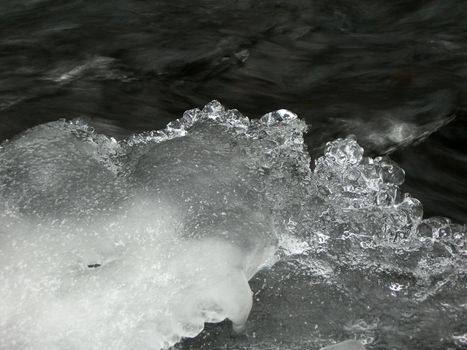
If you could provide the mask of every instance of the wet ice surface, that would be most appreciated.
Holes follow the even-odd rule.
[[[120,142],[95,132],[83,122],[56,121],[33,128],[0,146],[1,229],[0,348],[17,349],[160,349],[175,344],[180,349],[315,349],[352,338],[371,349],[451,349],[466,347],[467,302],[466,297],[466,227],[440,217],[423,219],[422,203],[400,191],[405,172],[387,157],[368,158],[352,136],[327,143],[324,154],[315,160],[313,168],[302,137],[307,125],[292,113],[281,109],[254,121],[213,101],[201,110],[191,110],[163,130],[139,134]],[[227,318],[233,323],[214,325]],[[204,321],[210,323],[203,332]]]

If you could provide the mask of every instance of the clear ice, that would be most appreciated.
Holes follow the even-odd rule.
[[[120,141],[98,134],[82,121],[58,121],[35,127],[0,145],[0,349],[166,349],[188,337],[194,337],[202,331],[205,324],[230,319],[235,330],[245,329],[253,301],[249,280],[259,273],[290,273],[290,267],[309,280],[303,293],[318,293],[312,289],[317,278],[358,298],[360,292],[345,289],[349,282],[362,274],[377,281],[388,276],[407,276],[403,278],[388,278],[388,295],[378,295],[380,305],[394,306],[394,295],[405,295],[399,307],[413,311],[427,299],[445,296],[435,316],[448,325],[438,329],[441,340],[461,347],[466,321],[466,227],[442,218],[424,218],[421,202],[400,190],[405,172],[387,157],[368,158],[354,138],[338,139],[327,144],[323,156],[315,160],[313,168],[303,140],[307,125],[290,111],[278,110],[253,121],[213,100],[202,109],[190,110],[163,130],[148,132]],[[379,310],[377,326],[346,325],[346,332],[359,337],[370,349],[378,335],[391,334],[392,339],[404,339],[399,330],[390,327],[390,319]],[[336,334],[329,332],[328,339],[312,342],[311,349],[335,343]],[[314,306],[307,305],[310,314]]]

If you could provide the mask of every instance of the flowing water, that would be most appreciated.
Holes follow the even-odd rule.
[[[0,248],[0,349],[211,349],[315,349],[348,339],[356,339],[368,349],[459,349],[467,347],[467,203],[466,94],[467,5],[460,1],[401,2],[337,1],[201,1],[196,4],[184,1],[4,1],[0,1]],[[227,109],[213,98],[241,111]]]

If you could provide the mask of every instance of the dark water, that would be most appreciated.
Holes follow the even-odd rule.
[[[391,153],[407,172],[405,189],[422,200],[427,214],[444,215],[461,222],[467,221],[466,109],[467,3],[453,0],[423,1],[247,1],[99,1],[16,1],[2,0],[0,7],[0,139],[8,138],[31,126],[60,118],[84,117],[90,120],[97,130],[115,136],[161,127],[187,109],[204,105],[213,98],[252,117],[280,108],[291,109],[313,126],[306,139],[313,156],[318,154],[324,141],[353,133],[370,154]]]

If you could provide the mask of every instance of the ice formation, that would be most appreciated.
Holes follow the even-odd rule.
[[[359,342],[354,340],[348,340],[343,342],[329,346],[323,348],[320,350],[365,350],[364,346]]]
[[[339,139],[327,144],[324,156],[316,160],[314,170],[310,168],[310,158],[304,147],[303,134],[307,126],[291,112],[283,110],[270,113],[257,120],[251,120],[213,101],[200,110],[187,111],[182,118],[169,124],[165,130],[150,132],[119,141],[98,134],[82,121],[59,121],[37,126],[0,146],[0,349],[166,349],[186,337],[194,337],[202,330],[205,322],[217,322],[229,318],[237,331],[244,326],[252,305],[252,293],[247,282],[261,269],[292,258],[298,267],[331,280],[338,278],[331,272],[339,266],[375,267],[412,274],[419,284],[442,283],[424,290],[427,297],[450,283],[462,294],[466,273],[466,229],[443,218],[422,219],[422,205],[415,199],[401,193],[399,186],[404,180],[404,171],[387,158],[367,158],[354,138]]]

